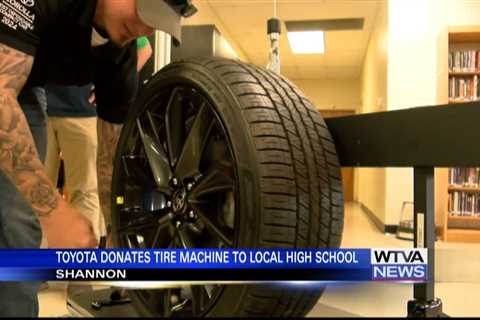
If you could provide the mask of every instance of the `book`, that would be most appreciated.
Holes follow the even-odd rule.
[[[449,199],[448,208],[450,215],[459,216],[480,216],[480,192],[474,192],[455,190],[450,192]],[[480,187],[480,168],[451,168],[449,171],[449,185],[456,187],[465,187],[474,189]]]
[[[469,73],[480,71],[480,50],[468,50],[466,51],[450,51],[448,57],[448,67],[450,72],[458,72],[456,73],[462,72]]]
[[[449,77],[449,81],[448,92],[450,100],[465,101],[474,101],[480,99],[479,79],[478,74],[474,76],[469,76],[465,77],[459,76],[453,76]]]

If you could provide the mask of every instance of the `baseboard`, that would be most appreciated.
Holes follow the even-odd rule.
[[[398,226],[396,225],[385,225],[369,208],[362,203],[358,202],[362,210],[377,228],[380,232],[385,233],[396,234]]]

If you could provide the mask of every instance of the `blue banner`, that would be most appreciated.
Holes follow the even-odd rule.
[[[107,250],[0,250],[0,281],[61,280],[123,280],[146,281],[228,281],[240,279],[249,281],[424,281],[428,279],[427,254],[425,249],[243,249],[111,249]]]

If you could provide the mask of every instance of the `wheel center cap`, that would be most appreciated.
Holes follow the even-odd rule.
[[[185,208],[186,200],[186,190],[184,189],[179,189],[174,192],[172,199],[172,208],[175,213],[181,212]]]

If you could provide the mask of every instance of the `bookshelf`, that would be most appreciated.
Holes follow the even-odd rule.
[[[436,169],[436,216],[437,230],[443,240],[447,242],[480,242],[480,168],[447,168],[443,169]],[[445,63],[441,73],[443,79],[440,79],[440,89],[444,93],[439,102],[453,104],[480,100],[480,27],[465,27],[460,30],[451,29],[446,31],[444,49],[440,54]]]

